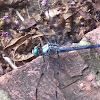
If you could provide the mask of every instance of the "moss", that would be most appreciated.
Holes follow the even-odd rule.
[[[86,50],[80,50],[78,51],[79,53],[88,65],[92,70],[96,72],[99,71],[100,71],[100,56],[97,52],[96,53],[94,49],[88,49]]]
[[[98,71],[100,71],[100,54],[98,53],[97,52],[95,48],[94,49],[92,48],[93,49],[88,49],[78,50],[79,55],[80,54],[87,64],[92,70],[92,71],[96,73]],[[87,38],[83,38],[80,42],[75,44],[75,43],[72,45],[76,46],[87,45],[91,44]]]
[[[9,95],[8,92],[7,92],[4,90],[0,88],[0,100],[11,100]]]

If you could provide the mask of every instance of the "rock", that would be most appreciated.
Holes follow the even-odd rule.
[[[60,62],[58,62],[60,65],[61,69],[65,70],[69,75],[71,77],[79,76],[82,75],[82,71],[86,69],[87,68],[89,67],[85,64],[85,62],[78,53],[74,50],[75,51],[72,51],[61,53],[58,55],[60,56],[58,60]],[[52,64],[50,66],[58,66],[56,65],[52,65],[53,64],[55,64],[56,63],[54,59],[50,59],[51,63],[50,64]]]
[[[1,77],[0,78],[0,91],[5,91],[2,93],[8,94],[3,96],[7,96],[10,100],[35,100],[35,95],[36,89],[41,73],[44,73],[43,77],[41,79],[40,84],[38,87],[38,99],[41,100],[56,100],[56,96],[55,92],[56,90],[56,86],[55,82],[59,83],[58,84],[57,91],[58,95],[57,95],[59,100],[71,100],[75,99],[76,100],[80,100],[85,97],[90,99],[93,96],[89,95],[91,97],[87,97],[86,92],[89,93],[86,91],[80,92],[80,88],[78,86],[78,82],[82,81],[83,82],[86,77],[86,75],[90,73],[90,69],[87,69],[88,67],[84,60],[81,57],[76,51],[72,51],[68,52],[64,52],[59,54],[59,60],[57,55],[47,56],[44,57],[44,61],[43,58],[41,56],[36,58],[37,59],[33,60],[30,62],[13,71],[8,73]],[[88,85],[91,86],[91,85],[88,81]],[[92,91],[92,87],[90,87],[91,89]],[[87,89],[87,90],[91,91],[88,89]],[[98,94],[97,94],[98,96],[100,95]],[[93,97],[94,98],[97,96]],[[59,71],[59,75],[58,73]],[[2,95],[1,93],[0,95]]]
[[[1,89],[0,91],[5,91],[6,94],[6,91],[8,95],[11,100],[35,100],[35,95],[37,83],[38,83],[41,72],[41,66],[43,66],[43,61],[42,57],[38,57],[38,58],[15,70],[12,70],[14,71],[8,73],[1,77],[0,78],[0,89]],[[51,68],[49,71],[48,69],[48,73],[47,71],[41,80],[40,83],[40,84],[38,88],[38,99],[41,100],[56,100],[55,89],[56,91],[56,85],[53,80],[54,80],[54,73]],[[59,88],[57,89],[58,93],[58,98],[61,100],[65,100],[63,96],[61,90],[60,92]],[[0,95],[2,95],[1,93]],[[1,99],[3,100],[3,98]]]
[[[89,39],[92,44],[100,44],[100,27],[97,28],[92,31],[88,32],[85,36],[88,40]],[[97,50],[100,54],[100,48],[99,48]]]

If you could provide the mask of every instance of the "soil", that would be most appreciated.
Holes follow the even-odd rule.
[[[99,28],[100,26],[100,1],[98,0],[46,0],[46,2],[45,6],[41,5],[42,0],[8,0],[7,2],[0,0],[0,53],[0,76],[2,77],[10,72],[11,72],[16,69],[16,67],[24,66],[26,64],[31,62],[32,60],[37,58],[33,53],[32,55],[32,51],[35,46],[41,46],[45,45],[48,41],[54,43],[56,42],[59,46],[64,45],[73,45],[75,42],[77,46],[85,36],[87,39],[89,39],[89,43],[95,44],[99,42],[95,42],[93,41],[97,41],[88,37],[89,32]],[[60,87],[59,86],[60,92],[58,93],[63,93],[64,95],[65,100],[69,95],[63,92],[70,90],[77,85],[75,84],[79,84],[79,88],[83,91],[84,90],[88,91],[90,84],[91,84],[96,88],[99,86],[100,80],[99,74],[100,68],[99,69],[100,63],[100,57],[98,52],[97,51],[96,53],[94,49],[92,49],[87,50],[82,50],[78,51],[80,58],[78,58],[78,60],[82,58],[90,69],[89,71],[93,73],[86,76],[91,80],[91,82],[92,83],[86,82],[90,80],[81,80],[74,84],[75,86],[70,87],[70,86],[66,89],[64,90]],[[81,71],[82,72],[84,72],[85,67],[81,68],[85,64],[81,65],[81,66],[79,70],[75,67],[77,66],[79,62],[75,60],[74,61],[74,54],[70,55],[73,58],[71,59],[68,58],[66,61],[71,60],[71,61],[67,63],[70,64],[67,66],[72,66],[70,70],[70,68],[65,69],[71,71],[71,74],[69,71],[69,76],[73,77],[77,77],[82,75]],[[77,98],[73,96],[72,95],[72,99],[68,98],[68,100],[84,100],[84,96],[83,99]],[[63,82],[58,79],[58,78],[56,78],[60,85]],[[51,58],[51,65],[49,66],[53,66],[54,63]],[[72,70],[74,67],[77,72],[76,73]],[[19,18],[19,12],[20,14],[23,18]],[[94,78],[93,75],[97,75],[95,79]],[[72,60],[75,63],[70,63]],[[84,83],[86,86],[82,87]],[[85,100],[89,100],[91,100],[89,98]],[[98,99],[92,99],[95,100],[100,100]],[[61,62],[66,63],[61,60]],[[75,83],[76,81],[78,79],[75,79]],[[77,52],[75,55],[78,55]],[[8,60],[6,60],[6,56]],[[91,77],[94,79],[90,79]],[[92,82],[94,82],[94,86]],[[4,90],[0,90],[1,92]],[[9,63],[11,62],[12,64]],[[76,66],[75,64],[76,61]],[[95,81],[96,78],[96,83]],[[52,100],[54,99],[49,99]]]

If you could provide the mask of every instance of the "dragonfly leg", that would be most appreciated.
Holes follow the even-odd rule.
[[[44,64],[41,68],[42,73],[41,73],[38,83],[37,83],[35,95],[36,95],[35,98],[36,96],[36,100],[38,100],[38,88],[40,84],[41,80],[44,75],[45,71],[44,73],[44,67],[46,67]],[[44,55],[43,57],[43,62],[45,62]]]
[[[41,73],[39,80],[39,81],[36,87],[36,91],[35,96],[36,94],[36,100],[38,100],[38,88],[40,84],[41,78],[43,77],[44,73]]]
[[[60,68],[59,59],[60,55],[59,57],[59,53],[56,55],[58,56],[56,60],[57,66],[56,70],[55,68],[56,74],[54,75],[57,75],[58,79],[59,82],[59,80]],[[57,81],[56,84],[56,99],[58,100],[58,94],[57,91],[58,83]],[[56,76],[55,77],[56,79]]]
[[[58,100],[58,94],[57,89],[58,85],[58,81],[56,79],[55,83],[56,85],[55,92],[56,96],[56,100]],[[59,73],[55,74],[57,75],[59,75]],[[55,73],[55,72],[54,71],[54,73]],[[60,76],[58,76],[58,77],[59,77]]]
[[[56,60],[54,61],[56,62],[54,68],[53,66],[54,72],[54,78],[59,80],[60,69],[60,65],[58,59],[59,59],[59,55],[58,53],[57,58],[49,57]],[[58,100],[58,94],[57,89],[58,85],[58,81],[56,79],[55,83],[56,85],[55,92],[56,96],[56,100]]]
[[[58,94],[57,90],[58,84],[56,80],[54,81],[56,85],[55,90],[56,100],[58,100]]]

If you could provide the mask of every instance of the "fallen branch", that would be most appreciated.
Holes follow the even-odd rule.
[[[3,59],[14,69],[17,69],[17,67],[12,61],[9,57],[4,57],[3,55]]]

